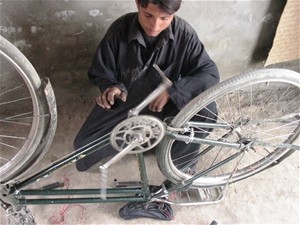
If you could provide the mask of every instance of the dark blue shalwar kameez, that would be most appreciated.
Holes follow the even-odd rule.
[[[162,112],[158,113],[154,113],[145,108],[140,114],[144,114],[153,115],[161,119],[167,117],[174,116],[192,99],[207,89],[219,82],[219,75],[218,70],[215,64],[208,55],[205,50],[195,31],[189,24],[179,17],[175,16],[170,26],[165,30],[152,42],[144,34],[138,22],[137,13],[129,13],[116,20],[110,27],[101,42],[98,48],[92,64],[88,72],[89,78],[103,93],[108,87],[117,86],[128,94],[126,102],[116,101],[111,110],[104,109],[96,105],[83,125],[76,137],[74,143],[75,150],[80,148],[85,145],[111,131],[114,126],[127,117],[128,111],[139,103],[152,91],[159,85],[160,80],[152,64],[157,64],[166,75],[173,83],[172,87],[168,89],[170,100],[164,107]],[[88,169],[97,162],[109,156],[115,155],[118,152],[109,145],[92,154],[76,162],[76,166],[79,171],[84,171]],[[199,148],[199,145],[193,144],[178,143],[172,151],[174,157],[180,156]],[[201,112],[209,118],[214,118],[214,115],[209,115],[209,112]],[[216,113],[215,105],[212,105],[210,110]]]

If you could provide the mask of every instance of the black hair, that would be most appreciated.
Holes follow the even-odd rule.
[[[157,5],[164,11],[171,15],[172,14],[174,14],[180,7],[182,0],[137,0],[137,3],[141,5],[143,7],[147,7],[148,3],[153,3],[151,4]]]

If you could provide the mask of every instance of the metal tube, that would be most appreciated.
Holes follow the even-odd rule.
[[[43,199],[18,199],[18,203],[21,205],[37,205],[56,204],[74,204],[93,203],[102,203],[121,202],[145,202],[145,198],[141,197],[132,196],[126,197],[108,197],[107,199],[97,198],[63,198]]]
[[[16,197],[21,196],[49,196],[54,195],[52,196],[63,195],[99,195],[101,190],[99,189],[59,189],[51,190],[33,189],[29,189],[27,190],[23,190],[19,191],[16,195]],[[110,188],[112,189],[107,189],[107,194],[119,194],[138,193],[142,193],[143,191],[139,188]]]
[[[189,121],[191,122],[187,122],[186,126],[188,127],[192,127],[209,128],[222,128],[227,129],[231,128],[231,125],[230,124],[222,123],[213,123],[203,122]]]
[[[145,195],[145,198],[148,199],[151,197],[150,191],[148,178],[147,175],[145,162],[143,153],[138,153],[140,154],[137,154],[139,168],[140,170],[140,174],[142,183],[142,187]]]
[[[191,137],[184,135],[177,134],[166,131],[166,136],[168,136],[171,138],[177,140],[175,141],[180,141],[188,143],[209,144],[207,145],[209,145],[226,147],[238,149],[242,147],[242,144],[236,143],[230,143],[223,141],[219,141],[207,139],[200,138],[194,137],[191,138]]]

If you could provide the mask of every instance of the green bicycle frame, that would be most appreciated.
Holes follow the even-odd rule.
[[[144,157],[143,153],[138,153],[137,157],[141,180],[141,186],[132,188],[128,187],[114,188],[110,188],[106,190],[107,196],[105,199],[101,198],[101,188],[93,189],[32,189],[22,190],[27,186],[49,176],[50,174],[59,169],[65,167],[90,154],[108,145],[110,133],[109,133],[81,149],[70,154],[57,161],[26,179],[11,186],[7,186],[8,195],[16,199],[16,205],[45,204],[63,204],[86,203],[122,202],[145,202],[150,201],[151,197]],[[241,148],[241,144],[227,143],[219,141],[215,141],[198,138],[177,134],[167,131],[165,135],[176,140],[192,143],[209,143],[212,145],[216,145],[227,146],[233,148]],[[171,186],[170,190],[165,191],[172,191],[181,189],[190,184],[196,179],[210,171],[203,171],[202,173],[195,176],[181,184]],[[241,151],[230,159],[219,163],[216,167],[228,162],[228,160],[232,160],[240,155],[242,151]],[[216,126],[216,124],[200,123],[198,121],[198,125],[205,126]],[[155,196],[156,198],[164,193],[160,193]],[[36,198],[39,196],[43,196],[43,198]],[[78,196],[71,198],[68,196]]]

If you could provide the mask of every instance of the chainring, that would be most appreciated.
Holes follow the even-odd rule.
[[[116,150],[121,151],[133,142],[133,140],[139,139],[139,144],[128,153],[131,154],[141,153],[151,149],[157,145],[161,141],[165,134],[165,127],[162,122],[158,119],[152,116],[146,115],[140,115],[138,116],[130,117],[118,124],[112,131],[110,136],[110,140],[111,144]]]

